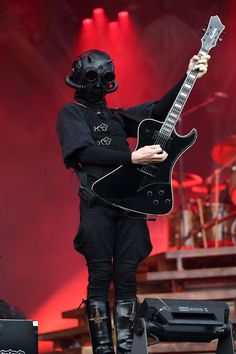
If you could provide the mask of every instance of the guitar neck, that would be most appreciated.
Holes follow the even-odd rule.
[[[169,112],[160,130],[160,133],[169,138],[171,135],[183,109],[192,90],[197,79],[198,70],[191,70],[187,75],[187,76]],[[199,58],[200,57],[208,53],[201,48],[198,54]]]

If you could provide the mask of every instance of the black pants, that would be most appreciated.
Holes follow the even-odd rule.
[[[116,299],[134,299],[136,295],[136,271],[138,263],[147,256],[148,256],[152,249],[148,228],[145,220],[129,217],[120,209],[101,204],[96,205],[90,208],[85,202],[81,201],[80,208],[80,224],[79,229],[74,241],[75,250],[83,254],[87,262],[89,275],[88,292],[88,298],[107,300],[111,281],[113,281],[115,290],[115,295]]]

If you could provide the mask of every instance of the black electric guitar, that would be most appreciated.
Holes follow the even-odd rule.
[[[189,147],[193,145],[197,137],[197,133],[195,129],[185,136],[181,136],[175,131],[175,126],[197,78],[198,70],[193,69],[188,74],[167,116],[164,122],[160,122],[153,119],[144,119],[138,126],[136,149],[149,145],[159,144],[168,154],[167,158],[164,162],[146,165],[139,165],[133,164],[120,166],[94,183],[91,187],[97,194],[101,198],[108,203],[119,207],[128,211],[132,211],[143,214],[161,215],[170,212],[173,207],[173,193],[171,184],[173,167],[178,159]],[[208,53],[216,45],[221,33],[225,27],[221,22],[218,16],[212,16],[204,35],[201,40],[202,45],[198,55],[200,57]]]

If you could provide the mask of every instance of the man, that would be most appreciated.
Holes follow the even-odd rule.
[[[130,153],[126,137],[136,137],[138,122],[108,108],[104,96],[117,90],[118,85],[115,78],[114,66],[111,58],[107,53],[96,50],[90,50],[83,53],[73,62],[71,74],[66,77],[66,83],[75,90],[75,102],[65,105],[59,113],[57,125],[57,130],[64,161],[67,168],[79,168],[79,175],[84,188],[81,192],[80,211],[80,226],[74,242],[75,249],[86,257],[89,275],[86,308],[93,350],[94,354],[110,354],[114,353],[108,297],[108,292],[111,281],[113,281],[115,294],[114,313],[114,321],[116,332],[116,345],[118,354],[130,353],[132,342],[132,324],[137,306],[136,297],[136,270],[140,261],[149,255],[152,249],[147,225],[145,220],[127,215],[120,209],[104,204],[99,198],[95,198],[92,191],[88,188],[99,178],[121,164],[140,164],[159,163],[167,159],[167,153],[158,145],[146,146]],[[184,80],[184,79],[159,101],[148,102],[123,111],[136,116],[140,121],[148,117],[160,120],[164,120]],[[199,77],[205,74],[210,56],[206,55],[200,59],[196,55],[190,60],[189,69],[194,65],[199,71]]]

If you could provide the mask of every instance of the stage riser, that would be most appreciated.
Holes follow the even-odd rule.
[[[236,247],[223,247],[216,249],[198,249],[194,250],[169,252],[149,257],[143,262],[139,268],[138,279],[138,296],[141,301],[146,297],[153,298],[195,300],[218,300],[227,302],[230,308],[230,319],[236,333]],[[84,313],[84,309],[66,311],[62,313],[62,318],[76,318],[78,321],[78,327],[39,335],[39,339],[53,342],[56,351],[47,354],[57,353],[61,347],[60,354],[88,354],[92,353],[90,348],[86,347],[90,344],[86,317]],[[182,354],[215,354],[216,343],[159,343],[161,344],[149,347],[149,353]],[[66,349],[77,341],[82,345],[82,348],[74,349]],[[110,293],[111,305],[113,304],[113,289]],[[197,264],[201,264],[201,268],[195,269]],[[212,262],[215,262],[216,267],[212,267]],[[224,265],[224,259],[228,260]],[[184,269],[185,265],[188,269]]]

